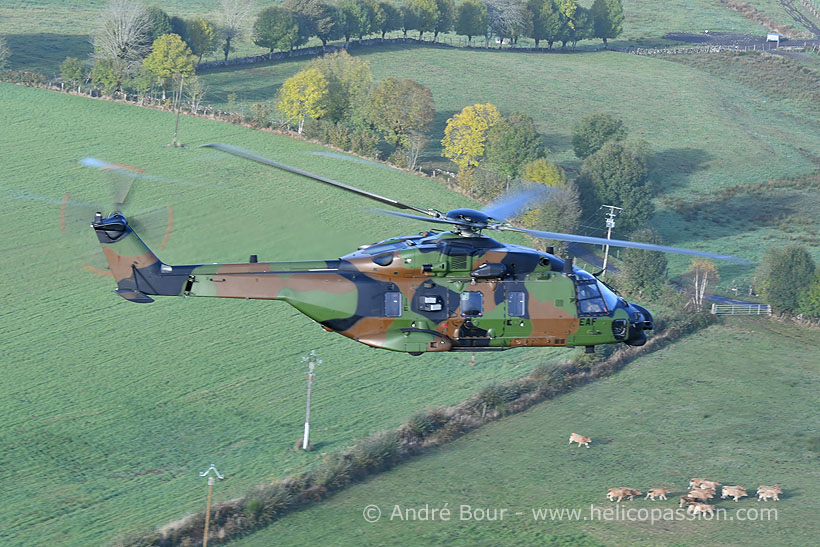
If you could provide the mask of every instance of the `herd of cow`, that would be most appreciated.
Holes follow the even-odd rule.
[[[680,508],[687,507],[687,511],[695,515],[708,513],[714,515],[715,506],[707,502],[716,495],[716,490],[721,482],[703,478],[694,478],[690,480],[688,494],[680,497]],[[608,500],[619,502],[626,498],[633,500],[635,496],[643,495],[642,491],[633,488],[621,487],[619,488],[610,488],[606,496]],[[758,501],[779,500],[779,495],[783,492],[779,485],[770,486],[760,485],[757,490]],[[732,498],[736,502],[742,497],[749,496],[744,486],[739,485],[735,486],[722,486],[721,499]],[[667,500],[668,488],[650,488],[644,499],[658,500]],[[582,444],[588,448],[592,438],[572,433],[569,440],[569,444],[576,442],[579,448]]]

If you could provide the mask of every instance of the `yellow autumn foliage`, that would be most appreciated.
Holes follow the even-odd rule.
[[[328,93],[328,82],[324,75],[316,68],[310,68],[301,71],[285,81],[280,90],[277,107],[289,120],[297,122],[298,132],[302,132],[304,121],[307,116],[316,119],[320,118],[326,114],[327,110],[323,100]]]
[[[444,148],[442,155],[450,159],[462,169],[477,166],[484,153],[488,130],[502,118],[494,104],[477,104],[465,107],[462,111],[448,120],[444,138],[441,142]]]

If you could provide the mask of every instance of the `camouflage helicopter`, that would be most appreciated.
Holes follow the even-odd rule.
[[[254,254],[247,263],[188,265],[166,265],[148,248],[121,213],[115,212],[106,218],[98,211],[92,224],[117,284],[116,294],[132,302],[151,303],[154,295],[284,300],[328,330],[373,347],[419,355],[426,352],[502,350],[518,347],[583,346],[590,352],[599,344],[623,343],[636,346],[646,343],[646,331],[653,329],[653,317],[644,307],[626,301],[595,276],[550,252],[500,242],[481,233],[486,230],[523,232],[539,238],[688,254],[744,262],[731,256],[650,244],[525,229],[510,225],[506,220],[519,212],[531,195],[521,194],[482,210],[458,209],[445,212],[413,206],[270,160],[227,145],[213,144],[205,146],[294,173],[411,213],[392,211],[380,212],[450,226],[450,231],[399,236],[359,247],[356,251],[334,260],[259,262]]]

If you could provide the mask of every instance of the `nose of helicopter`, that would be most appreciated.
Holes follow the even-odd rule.
[[[649,311],[645,308],[634,303],[628,303],[627,309],[629,313],[629,327],[628,336],[624,341],[627,345],[636,346],[641,346],[645,344],[647,339],[646,335],[644,331],[653,329],[653,319]]]

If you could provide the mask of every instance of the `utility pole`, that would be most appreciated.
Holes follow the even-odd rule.
[[[184,75],[180,73],[180,82],[179,89],[177,95],[177,99],[176,118],[174,135],[172,144],[174,146],[178,146],[177,137],[178,133],[178,129],[181,107],[183,87]]]
[[[609,210],[606,214],[607,240],[611,239],[611,232],[614,225],[614,220],[617,215],[623,209],[610,205],[603,205],[602,208],[608,208]],[[605,253],[602,270],[602,274],[606,274],[610,245],[605,245]]]
[[[203,547],[207,547],[210,515],[210,510],[213,486],[215,482],[215,476],[209,476],[211,471],[213,471],[216,477],[220,479],[224,479],[224,476],[220,474],[212,463],[211,466],[204,472],[198,473],[202,477],[208,476],[208,487],[209,485],[208,493],[205,522],[203,537]]]
[[[316,359],[316,355],[314,350],[312,350],[308,356],[302,357],[302,362],[308,362],[309,367],[308,378],[307,398],[306,417],[302,449],[307,450],[309,442],[309,423],[310,415],[311,397],[312,385],[315,374],[314,373],[315,365],[322,364],[321,360]]]

